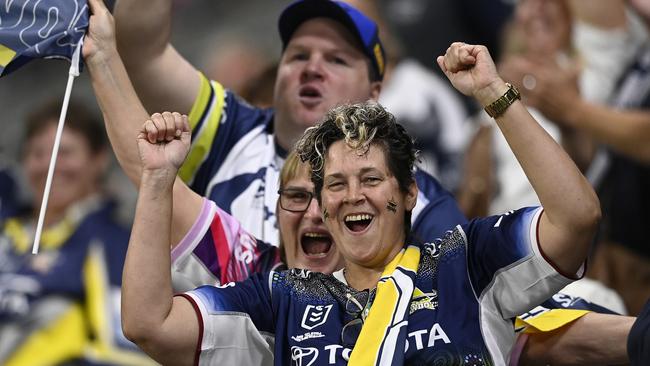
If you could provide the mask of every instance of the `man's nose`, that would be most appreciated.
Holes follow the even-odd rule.
[[[321,78],[323,77],[323,60],[321,56],[315,55],[311,55],[307,61],[303,70],[303,77],[308,79]]]

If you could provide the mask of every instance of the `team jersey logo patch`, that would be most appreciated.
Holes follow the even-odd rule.
[[[327,319],[333,305],[328,305],[324,306],[320,305],[307,305],[302,320],[301,325],[303,329],[311,330],[325,323]]]

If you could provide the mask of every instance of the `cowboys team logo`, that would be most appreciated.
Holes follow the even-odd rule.
[[[301,325],[303,329],[311,330],[325,323],[333,305],[328,305],[324,306],[320,305],[307,305],[302,320]]]
[[[305,348],[294,346],[291,349],[291,356],[293,363],[293,365],[298,366],[310,366],[314,364],[318,356],[318,349],[310,347]]]
[[[414,290],[410,304],[409,315],[419,310],[426,309],[430,310],[434,310],[438,307],[438,303],[437,299],[438,295],[436,290],[432,289],[430,293],[426,293],[416,287]]]

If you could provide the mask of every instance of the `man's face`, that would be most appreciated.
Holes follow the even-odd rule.
[[[369,60],[361,51],[354,46],[352,35],[339,23],[327,18],[315,18],[305,22],[298,28],[289,42],[280,62],[275,86],[274,103],[276,110],[276,136],[281,146],[289,149],[306,128],[314,125],[323,117],[328,110],[337,105],[350,102],[360,102],[378,98],[381,83],[369,81],[368,66]]]

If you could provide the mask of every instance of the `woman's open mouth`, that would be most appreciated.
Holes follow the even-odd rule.
[[[328,234],[312,232],[306,232],[300,237],[300,242],[302,249],[306,256],[311,257],[322,257],[326,256],[329,252],[331,248],[333,243],[332,238]]]
[[[350,231],[355,232],[360,232],[366,229],[370,224],[375,216],[368,214],[354,214],[346,216],[344,221],[346,226]]]

